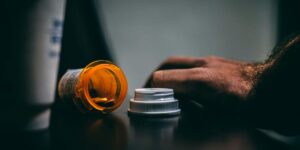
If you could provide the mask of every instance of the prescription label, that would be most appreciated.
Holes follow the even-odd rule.
[[[78,83],[79,78],[80,74],[82,71],[82,69],[69,69],[63,76],[60,81],[58,91],[59,89],[59,94],[62,99],[69,99],[75,97],[76,84]]]

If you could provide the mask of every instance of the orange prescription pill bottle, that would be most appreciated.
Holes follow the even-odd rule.
[[[105,114],[111,112],[120,106],[126,97],[128,85],[127,82],[126,77],[121,68],[108,61],[99,60],[88,64],[85,68],[81,69],[72,69],[68,70],[62,77],[59,82],[58,87],[58,91],[60,98],[67,102],[70,102],[76,105],[77,108],[84,113],[96,113]]]

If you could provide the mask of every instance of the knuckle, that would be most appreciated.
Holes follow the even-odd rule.
[[[209,66],[211,66],[212,65],[223,61],[223,58],[218,56],[206,56],[208,57],[204,57],[203,60],[204,65]]]

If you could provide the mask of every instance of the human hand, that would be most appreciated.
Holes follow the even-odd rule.
[[[193,57],[172,57],[163,62],[159,68],[152,73],[145,87],[158,87],[173,88],[175,92],[175,96],[179,94],[181,102],[188,100],[193,100],[199,102],[206,108],[210,110],[221,110],[221,112],[237,112],[239,118],[244,118],[243,120],[260,128],[274,129],[282,133],[295,134],[300,134],[299,128],[300,124],[298,117],[300,112],[299,108],[300,104],[299,96],[300,74],[298,70],[300,63],[299,59],[300,53],[300,35],[296,35],[289,38],[276,46],[271,55],[264,62],[258,63],[247,63],[239,61],[234,61],[219,57],[205,57],[201,58]]]
[[[244,62],[231,60],[220,57],[211,56],[209,57],[171,57],[164,61],[158,69],[152,73],[145,86],[148,87],[161,87],[174,89],[176,95],[179,95],[185,99],[192,99],[202,104],[207,107],[213,108],[232,107],[238,102],[245,100],[253,85],[252,77],[254,73],[251,66]]]

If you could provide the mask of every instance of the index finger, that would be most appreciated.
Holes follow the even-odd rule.
[[[152,80],[152,87],[156,87],[171,88],[176,92],[182,93],[186,93],[195,92],[200,84],[204,84],[205,82],[209,81],[208,70],[205,68],[192,68],[190,69],[181,69],[163,70],[157,71],[153,73]]]

